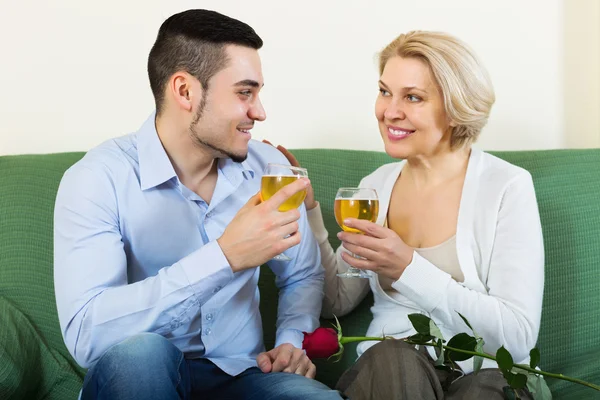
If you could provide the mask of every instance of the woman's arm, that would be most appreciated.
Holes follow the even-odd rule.
[[[456,332],[469,330],[456,312],[463,314],[486,343],[485,350],[492,353],[504,345],[518,361],[526,358],[536,343],[540,326],[544,281],[544,251],[541,225],[532,178],[527,172],[515,177],[507,187],[499,208],[494,240],[486,285],[489,293],[481,293],[467,288],[453,280],[445,273],[415,253],[412,261],[392,287],[417,303],[437,321]]]
[[[328,233],[324,225],[320,206],[317,202],[315,207],[308,211],[308,221],[320,247],[322,264],[325,270],[325,293],[321,315],[325,318],[332,318],[334,314],[339,317],[348,313],[354,309],[364,298],[369,290],[368,279],[354,278],[341,278],[337,276],[338,273],[345,272],[348,268],[348,264],[343,261],[341,257],[341,252],[345,251],[341,245],[335,253],[328,240]]]

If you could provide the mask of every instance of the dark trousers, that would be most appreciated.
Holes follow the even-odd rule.
[[[503,388],[507,383],[499,369],[481,369],[478,374],[470,374],[462,376],[461,372],[449,372],[434,368],[434,362],[422,346],[420,350],[400,340],[385,340],[371,347],[360,357],[356,363],[343,374],[336,385],[337,389],[353,400],[437,400],[441,399],[466,400],[501,400],[505,398]],[[523,399],[532,399],[531,394],[526,390],[521,390],[518,395]]]

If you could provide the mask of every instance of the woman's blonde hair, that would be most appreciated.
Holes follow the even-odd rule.
[[[456,125],[451,132],[451,147],[455,148],[472,144],[478,137],[482,129],[487,122],[491,108],[495,100],[494,90],[488,73],[475,54],[464,42],[446,33],[422,31],[413,31],[400,35],[383,49],[379,56],[379,72],[381,76],[389,59],[395,56],[420,59],[428,65],[442,93],[446,113],[450,120]]]

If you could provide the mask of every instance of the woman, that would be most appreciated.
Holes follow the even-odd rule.
[[[318,204],[311,195],[306,200],[311,226],[320,244],[326,275],[326,292],[322,316],[344,315],[358,305],[370,288],[374,295],[373,318],[366,336],[391,335],[400,339],[414,333],[407,315],[417,312],[426,314],[436,322],[447,340],[460,332],[472,333],[457,313],[463,314],[485,342],[484,351],[494,354],[501,346],[507,348],[517,362],[526,362],[530,349],[535,346],[540,325],[543,290],[544,251],[542,233],[532,178],[527,171],[471,147],[486,123],[495,97],[488,74],[470,49],[458,39],[443,33],[416,31],[399,36],[382,51],[379,58],[380,82],[375,111],[386,153],[402,161],[382,166],[361,181],[360,186],[377,189],[380,199],[380,213],[377,223],[351,219],[345,224],[363,231],[365,235],[343,232],[337,234],[343,243],[335,254],[329,243]],[[478,375],[472,374],[473,360],[459,362],[463,377],[436,370],[433,366],[435,355],[431,348],[418,350],[401,341],[361,342],[358,347],[359,360],[340,379],[337,387],[352,399],[504,399],[502,387],[508,385],[494,362],[486,359]],[[340,278],[335,274],[346,271],[349,265],[369,271],[370,279]],[[531,395],[526,391],[521,392],[522,399]],[[280,148],[294,162],[293,155]],[[348,252],[364,257],[354,259]]]

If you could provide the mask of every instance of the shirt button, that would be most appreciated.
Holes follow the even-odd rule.
[[[212,321],[213,319],[213,315],[214,314],[210,313],[208,314],[207,314],[205,318],[206,318],[207,321]]]
[[[219,292],[222,288],[221,286],[218,286],[214,288],[213,293],[215,293]]]
[[[214,215],[214,211],[211,211],[206,214],[206,218],[212,218]]]
[[[204,331],[204,335],[209,335],[211,334],[211,330],[210,328],[206,328]]]

